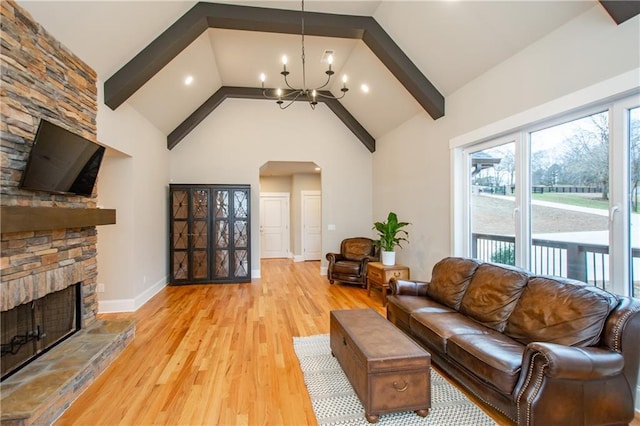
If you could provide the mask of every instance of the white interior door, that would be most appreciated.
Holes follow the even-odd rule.
[[[290,240],[289,227],[289,193],[260,193],[260,227],[261,249],[261,258],[277,258],[288,257],[290,251],[289,244]]]
[[[321,260],[321,232],[322,228],[321,195],[321,191],[302,191],[302,247],[304,260]]]

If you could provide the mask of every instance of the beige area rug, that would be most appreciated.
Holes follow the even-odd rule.
[[[364,409],[360,401],[342,370],[336,358],[331,355],[329,334],[306,337],[294,337],[294,348],[300,363],[316,417],[319,425],[369,425],[364,416]],[[496,425],[496,423],[462,393],[432,369],[431,374],[432,396],[432,405],[427,417],[420,417],[412,411],[381,415],[376,425],[407,425],[434,425],[469,426]]]

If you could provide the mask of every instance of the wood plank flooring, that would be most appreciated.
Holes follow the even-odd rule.
[[[261,278],[247,284],[168,286],[135,313],[103,315],[102,318],[133,318],[137,321],[136,338],[123,353],[57,421],[57,425],[315,425],[316,421],[292,344],[292,336],[306,336],[329,332],[329,310],[370,307],[384,315],[380,294],[374,291],[369,298],[361,287],[328,283],[326,277],[319,274],[320,262],[295,263],[287,259],[269,259],[261,262]]]

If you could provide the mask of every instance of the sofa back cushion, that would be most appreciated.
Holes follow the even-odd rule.
[[[434,266],[430,283],[427,289],[427,293],[430,298],[453,309],[458,310],[463,297],[467,289],[472,277],[480,263],[476,260],[463,258],[449,257],[440,261]]]
[[[506,325],[505,334],[524,344],[536,341],[583,347],[597,344],[607,317],[618,301],[614,295],[598,288],[579,281],[552,277],[531,277]]]
[[[507,320],[515,307],[528,279],[528,274],[522,270],[504,265],[499,265],[486,263],[479,265],[472,278],[461,302],[459,311],[482,323],[486,326],[500,332],[504,330]]]

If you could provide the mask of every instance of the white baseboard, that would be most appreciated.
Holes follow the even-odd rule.
[[[251,270],[251,278],[254,279],[254,278],[257,279],[261,278],[261,269],[255,269]]]
[[[294,255],[293,258],[294,262],[304,262],[305,260],[303,255]]]
[[[99,308],[98,311],[99,314],[108,313],[131,312],[135,312],[135,304],[134,299],[116,299],[114,300],[99,300],[98,303]]]
[[[326,266],[321,266],[320,270],[320,274],[321,276],[325,276],[327,275],[327,271],[328,267]]]
[[[168,281],[168,276],[165,276],[138,296],[132,299],[99,300],[98,303],[98,313],[109,313],[130,312],[134,312],[142,306],[165,287]]]

